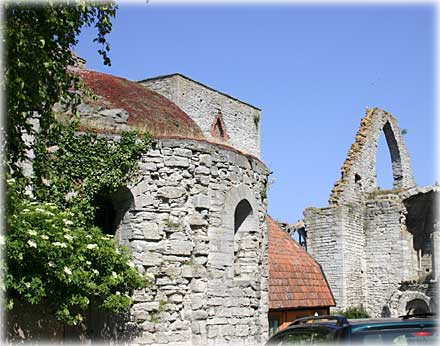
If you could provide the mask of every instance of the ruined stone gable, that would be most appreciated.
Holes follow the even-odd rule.
[[[341,179],[334,184],[329,200],[329,208],[307,208],[304,212],[304,219],[308,240],[308,250],[322,266],[334,294],[338,309],[362,305],[371,316],[396,315],[406,313],[404,306],[411,301],[396,303],[395,299],[407,299],[411,294],[400,295],[396,294],[408,283],[427,282],[430,289],[419,289],[418,297],[422,296],[430,311],[435,305],[432,293],[431,280],[435,279],[433,261],[436,217],[435,212],[438,189],[434,187],[417,188],[413,177],[408,153],[396,120],[392,115],[378,108],[367,110],[347,157],[341,169]],[[376,154],[379,138],[382,131],[385,135],[391,158],[393,174],[393,189],[381,191],[377,186],[376,169]]]

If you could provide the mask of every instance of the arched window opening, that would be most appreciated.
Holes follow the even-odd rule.
[[[234,219],[234,233],[236,233],[243,224],[248,217],[252,215],[252,209],[248,201],[246,200],[242,200],[237,206],[235,210]]]
[[[376,156],[376,169],[377,185],[379,189],[384,190],[389,190],[393,189],[393,171],[390,152],[386,139],[384,131],[382,131],[379,138],[377,151]]]
[[[255,235],[257,229],[257,225],[251,205],[245,198],[237,204],[234,214],[234,278],[241,280],[250,280],[256,275],[255,270],[257,263],[256,263],[258,256],[257,252],[259,248],[258,241]]]
[[[96,208],[95,213],[94,224],[102,229],[103,233],[111,235],[115,235],[118,228],[127,211],[134,205],[134,199],[129,189],[125,187],[121,187],[114,192],[110,193],[103,191],[99,193],[95,199],[93,204]]]
[[[222,116],[221,112],[219,111],[214,120],[211,126],[211,131],[210,131],[212,136],[220,139],[226,141],[228,138],[225,125]]]
[[[408,315],[415,314],[423,314],[431,312],[428,305],[424,300],[420,299],[414,299],[410,301],[409,301],[406,306],[406,312]]]

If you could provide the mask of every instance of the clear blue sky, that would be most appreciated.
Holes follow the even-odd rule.
[[[127,5],[121,4],[110,35],[112,67],[105,67],[97,53],[97,46],[91,43],[92,35],[88,30],[82,34],[76,52],[87,60],[87,68],[136,80],[154,76],[178,72],[254,105],[262,109],[262,159],[273,172],[274,183],[269,188],[269,212],[276,219],[294,223],[302,217],[302,212],[307,206],[326,207],[332,186],[340,176],[340,169],[367,107],[380,107],[390,112],[398,119],[400,127],[408,130],[405,137],[416,181],[420,185],[432,185],[435,181],[435,20],[435,7],[431,5],[306,6],[302,5],[266,6],[249,5],[235,6],[158,5],[154,4]],[[378,152],[378,184],[383,188],[391,188],[391,167],[388,149],[382,140]]]

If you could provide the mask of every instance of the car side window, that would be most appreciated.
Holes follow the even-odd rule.
[[[307,345],[323,343],[327,343],[332,340],[333,340],[334,334],[332,330],[325,328],[299,328],[287,331],[272,341],[270,345]]]

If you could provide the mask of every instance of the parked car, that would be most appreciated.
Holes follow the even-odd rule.
[[[423,314],[419,315],[408,315],[397,318],[384,318],[348,319],[342,316],[332,315],[317,316],[301,318],[294,321],[285,329],[274,334],[267,342],[266,346],[285,345],[345,344],[350,344],[357,345],[361,344],[368,345],[437,345],[439,340],[437,321],[432,314]]]

